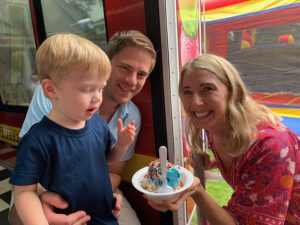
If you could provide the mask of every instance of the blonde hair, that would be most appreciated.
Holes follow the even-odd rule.
[[[110,60],[101,48],[92,42],[80,36],[74,34],[66,33],[58,33],[47,38],[38,49],[36,55],[36,62],[38,75],[40,80],[47,79],[51,79],[57,84],[64,78],[64,74],[76,69],[87,72],[97,70],[106,80],[110,77],[111,69]]]
[[[126,47],[137,47],[142,49],[149,53],[152,58],[152,60],[151,67],[149,72],[151,72],[153,69],[155,65],[156,61],[156,52],[152,43],[149,38],[140,32],[135,30],[127,30],[129,31],[124,31],[116,32],[110,39],[107,46],[106,50],[107,56],[111,59],[122,50]]]
[[[250,95],[236,68],[224,58],[210,54],[204,54],[192,60],[191,60],[184,65],[181,71],[179,86],[179,94],[182,101],[183,88],[182,84],[185,73],[190,70],[201,70],[203,69],[208,71],[215,75],[226,87],[228,91],[228,112],[227,119],[230,125],[229,140],[230,148],[227,153],[231,155],[237,155],[243,153],[256,138],[257,128],[258,123],[264,121],[268,122],[271,126],[276,127],[281,118],[264,106],[255,102]],[[197,129],[189,117],[187,117],[186,126],[186,134],[188,143],[193,147],[198,149],[201,145],[202,135],[201,130]]]

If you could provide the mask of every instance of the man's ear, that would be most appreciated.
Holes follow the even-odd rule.
[[[53,100],[56,99],[57,95],[56,97],[56,89],[54,84],[52,80],[50,79],[44,79],[41,81],[41,85],[45,96]]]

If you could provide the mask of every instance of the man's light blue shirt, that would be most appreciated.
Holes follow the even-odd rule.
[[[135,150],[135,146],[137,139],[138,134],[141,126],[141,116],[139,110],[135,104],[131,101],[127,102],[129,103],[119,105],[116,111],[111,119],[108,124],[109,128],[115,139],[117,139],[117,134],[118,130],[117,123],[117,118],[121,118],[125,127],[128,124],[133,120],[135,121],[136,133],[134,143],[130,145],[127,151],[123,156],[122,161],[129,160],[133,155]],[[52,108],[51,102],[44,94],[40,84],[39,84],[36,89],[33,96],[24,121],[20,132],[18,136],[23,137],[27,133],[33,124],[38,123],[42,119],[44,115],[48,115]]]

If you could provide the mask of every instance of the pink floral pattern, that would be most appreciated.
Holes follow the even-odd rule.
[[[229,171],[225,171],[214,147],[212,139],[208,134],[211,148],[217,160],[217,164],[225,180],[230,184],[234,191],[233,195],[225,208],[235,217],[237,224],[246,225],[259,225],[263,224],[272,225],[300,225],[300,139],[297,135],[287,128],[281,128],[277,130],[264,123],[259,126],[259,130],[257,139],[246,152],[239,156],[234,158],[232,166]]]

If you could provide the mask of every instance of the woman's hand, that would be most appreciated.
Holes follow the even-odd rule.
[[[120,194],[114,193],[115,203],[114,209],[112,211],[113,214],[116,218],[120,216],[122,203],[122,196]]]
[[[160,211],[165,212],[169,210],[174,211],[178,210],[182,205],[185,200],[190,196],[194,194],[201,186],[200,181],[197,177],[194,177],[194,180],[190,188],[189,188],[182,193],[176,201],[172,203],[167,200],[166,200],[161,204],[155,203],[155,202],[148,199],[144,196],[148,201],[148,204],[153,208],[156,210]]]
[[[62,209],[64,209],[68,207],[68,203],[60,196],[57,194],[52,192],[46,191],[40,197],[44,213],[49,224],[50,225],[86,225],[89,220],[90,220],[90,216],[88,215],[83,211],[78,211],[68,215],[55,213],[55,208]]]
[[[204,170],[208,170],[216,167],[215,162],[214,160],[211,160],[209,155],[205,152],[199,149],[200,150],[188,150],[188,156],[189,157],[185,158],[185,163],[189,164],[191,167],[196,168],[197,166],[195,159],[194,161],[194,156],[193,151],[197,151],[196,154],[196,155],[202,159]]]

